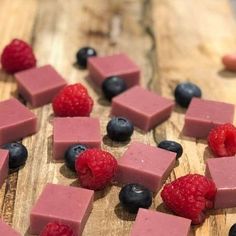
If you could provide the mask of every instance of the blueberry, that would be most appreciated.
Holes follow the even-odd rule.
[[[86,147],[80,144],[75,144],[68,148],[65,154],[65,163],[67,167],[71,170],[75,172],[76,171],[75,168],[75,161],[79,155],[80,154],[87,149]]]
[[[113,97],[118,95],[119,94],[125,91],[127,88],[125,81],[121,78],[117,76],[111,76],[104,80],[102,84],[102,90],[104,94],[105,97],[110,101]]]
[[[123,117],[114,117],[108,122],[107,127],[107,132],[108,136],[111,140],[118,141],[128,141],[133,133],[134,128],[132,122],[127,119]]]
[[[9,152],[9,169],[14,169],[18,168],[23,165],[24,165],[26,161],[28,156],[28,152],[26,148],[23,144],[15,142],[11,143],[9,143],[2,146],[3,149],[7,149]]]
[[[228,236],[236,236],[236,224],[233,224],[230,229],[229,232]]]
[[[97,54],[97,53],[94,48],[88,47],[84,47],[80,49],[79,50],[76,55],[77,63],[81,68],[86,68],[87,66],[87,60],[89,57],[96,56]]]
[[[190,103],[192,98],[195,97],[201,97],[201,92],[200,88],[196,85],[192,83],[186,82],[185,83],[181,83],[176,86],[174,93],[176,102],[182,107],[186,108],[188,107]]]
[[[146,209],[150,207],[152,203],[152,194],[150,190],[139,184],[126,184],[121,190],[119,194],[119,199],[121,204],[128,212],[133,213],[137,213],[138,209],[141,208],[146,208]]]
[[[169,151],[175,152],[176,154],[176,158],[182,157],[181,156],[183,152],[183,149],[181,145],[181,144],[178,143],[174,141],[166,140],[164,140],[162,141],[158,144],[159,149],[160,148],[165,149]]]

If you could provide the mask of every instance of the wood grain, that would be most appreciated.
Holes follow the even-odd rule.
[[[14,38],[22,38],[29,42],[32,36],[32,31],[34,19],[37,2],[32,0],[29,0],[27,5],[23,9],[24,2],[23,0],[13,1],[1,0],[0,15],[0,19],[1,25],[0,30],[1,38],[0,43],[0,47],[3,48],[8,42]],[[0,195],[1,215],[4,220],[10,224],[12,224],[16,191],[17,185],[17,181],[18,173],[14,173],[9,175],[5,185],[1,188]],[[4,73],[3,71],[0,71],[0,99],[3,100],[8,98],[12,96],[17,96],[16,91],[16,86],[13,77]],[[21,12],[24,11],[24,14]],[[13,16],[15,17],[8,17]]]
[[[143,6],[147,3],[144,1],[129,1],[126,8],[126,1],[82,1],[60,1],[48,0],[46,1],[32,1],[31,4],[36,10],[33,21],[31,32],[31,42],[38,59],[38,65],[50,63],[66,78],[69,83],[81,82],[87,86],[96,103],[92,116],[101,118],[102,133],[104,136],[110,108],[108,103],[102,97],[100,91],[92,87],[91,83],[86,79],[87,71],[81,71],[74,65],[75,53],[80,46],[89,45],[94,46],[98,50],[100,55],[109,54],[122,51],[125,52],[139,64],[143,71],[142,83],[145,87],[151,79],[153,72],[146,54],[152,48],[152,40],[145,30],[146,15]],[[23,142],[29,149],[29,158],[26,165],[18,174],[17,187],[15,195],[15,200],[14,211],[12,217],[13,227],[23,234],[28,236],[29,217],[29,213],[32,206],[40,194],[46,182],[51,182],[78,186],[75,176],[66,169],[63,163],[56,163],[52,162],[51,147],[52,130],[51,121],[53,117],[51,106],[46,106],[33,110],[38,117],[40,124],[40,131],[34,136],[24,139]],[[133,217],[123,212],[118,205],[118,194],[119,188],[114,186],[105,192],[97,192],[93,211],[85,228],[84,235],[127,235],[130,229],[131,221]],[[118,157],[123,153],[127,146],[121,146],[117,143],[111,143],[105,136],[103,148],[112,152]],[[151,133],[145,135],[136,130],[133,140],[140,140],[146,143],[154,143]],[[146,45],[140,49],[139,45]],[[10,224],[12,222],[6,218]],[[129,44],[132,40],[132,46]],[[22,9],[19,7],[18,12]]]
[[[33,47],[38,60],[38,65],[51,64],[64,76],[69,83],[81,82],[86,85],[95,102],[92,116],[100,118],[103,137],[103,148],[112,152],[118,159],[126,149],[128,144],[123,145],[110,141],[106,136],[105,128],[109,118],[110,104],[102,97],[101,92],[91,84],[87,77],[87,71],[79,70],[75,65],[75,54],[78,48],[87,45],[95,47],[101,56],[124,51],[142,68],[142,86],[159,92],[167,97],[173,98],[173,90],[178,82],[187,80],[195,82],[202,88],[204,98],[236,103],[235,84],[235,74],[226,72],[222,70],[220,58],[224,53],[234,51],[236,43],[235,21],[227,0],[214,1],[210,0],[203,1],[157,0],[63,0],[27,0],[27,4],[22,0],[0,0],[0,31],[1,35],[0,49],[14,37],[22,38],[30,43]],[[17,173],[11,174],[0,192],[0,212],[5,221],[10,224],[23,235],[28,235],[29,219],[29,212],[47,182],[78,186],[76,176],[67,169],[63,163],[55,163],[52,159],[52,131],[51,120],[54,118],[50,104],[37,109],[33,109],[39,120],[40,130],[37,134],[23,140],[29,151],[29,157],[26,165]],[[184,154],[168,180],[169,181],[187,173],[204,173],[205,167],[205,159],[209,157],[205,141],[182,137],[181,133],[185,111],[177,106],[170,119],[146,135],[137,129],[131,139],[154,145],[161,140],[167,138],[180,141],[184,147]],[[96,193],[94,207],[86,226],[83,235],[89,236],[100,235],[128,236],[134,217],[124,212],[119,205],[118,197],[119,187],[113,186],[105,191]],[[236,215],[235,209],[212,211],[211,215],[201,227],[192,228],[192,235],[201,235],[208,236],[226,235]],[[17,96],[15,83],[13,77],[0,72],[0,99],[3,100],[12,96]],[[159,195],[156,195],[151,208],[165,212]]]

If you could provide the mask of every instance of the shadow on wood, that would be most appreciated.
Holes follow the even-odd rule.
[[[172,212],[168,209],[166,208],[163,202],[161,203],[156,207],[156,211],[163,212],[161,213],[173,214],[173,212]]]
[[[120,203],[116,205],[114,211],[117,217],[122,220],[127,221],[134,221],[136,217],[136,214],[131,214],[124,210],[124,209],[121,205]]]
[[[122,147],[126,146],[130,143],[131,139],[129,138],[130,139],[124,142],[117,142],[112,140],[107,136],[109,135],[107,135],[103,136],[103,140],[102,138],[104,144],[111,147]]]
[[[61,174],[65,177],[71,179],[76,179],[77,176],[75,172],[74,174],[73,170],[72,172],[65,164],[61,166],[59,171],[60,171]]]
[[[185,108],[183,108],[177,104],[175,104],[173,111],[179,114],[185,114],[187,109]]]
[[[47,163],[53,162],[53,153],[52,149],[53,143],[53,135],[50,135],[47,139]]]
[[[226,79],[236,79],[236,72],[225,70],[227,69],[222,69],[218,71],[218,74],[221,78]]]
[[[94,201],[101,199],[107,196],[109,193],[111,189],[111,185],[108,186],[104,189],[99,191],[95,191]]]
[[[24,236],[31,236],[30,232],[30,228],[29,226],[24,234]]]
[[[13,82],[15,82],[15,80],[13,76],[14,75],[7,74],[4,70],[0,69],[0,83],[1,81],[11,84]]]
[[[204,162],[205,164],[207,160],[213,156],[213,155],[210,150],[208,146],[206,147],[205,147],[203,155]]]

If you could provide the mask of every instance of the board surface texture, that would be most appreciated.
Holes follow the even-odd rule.
[[[0,0],[0,51],[12,38],[19,38],[23,39],[31,44],[38,60],[37,65],[52,64],[56,69],[70,83],[80,82],[86,86],[95,102],[92,117],[99,117],[101,121],[102,134],[104,135],[102,147],[119,158],[126,149],[127,145],[111,142],[106,136],[106,126],[110,109],[109,103],[105,101],[98,89],[94,89],[86,78],[88,71],[78,69],[75,65],[75,53],[80,47],[89,45],[95,48],[100,55],[107,55],[119,52],[127,53],[142,69],[141,85],[153,91],[156,91],[169,98],[173,98],[173,90],[180,81],[191,81],[199,85],[203,93],[203,98],[227,102],[236,104],[236,74],[224,71],[221,62],[221,56],[229,52],[235,52],[236,46],[236,26],[230,1],[224,0],[185,1],[177,0],[44,0],[26,0],[4,0]],[[23,235],[28,236],[29,214],[31,208],[47,182],[58,183],[66,185],[78,186],[76,176],[67,170],[63,163],[56,163],[52,161],[52,127],[51,123],[53,116],[51,105],[47,105],[33,110],[40,122],[40,130],[36,135],[23,139],[23,144],[28,147],[29,155],[27,163],[19,172],[10,175],[0,191],[0,214],[5,221],[10,224]],[[170,119],[145,135],[136,129],[131,139],[153,145],[164,139],[170,139],[180,142],[184,148],[184,154],[166,182],[168,182],[188,173],[198,173],[203,174],[205,170],[205,161],[210,155],[206,147],[206,141],[182,137],[181,132],[184,120],[184,109],[176,107]],[[105,191],[96,193],[94,207],[85,228],[83,235],[88,236],[124,236],[129,234],[134,217],[124,212],[119,205],[118,195],[120,188],[115,185]],[[191,234],[198,236],[218,236],[227,235],[229,228],[236,220],[236,209],[210,211],[209,216],[201,227],[193,227]],[[16,84],[13,77],[0,71],[0,100],[17,97]],[[159,193],[155,198],[151,208],[165,212]]]

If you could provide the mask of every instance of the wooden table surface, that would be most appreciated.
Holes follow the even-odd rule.
[[[102,133],[104,137],[102,146],[119,158],[128,146],[109,141],[105,136],[105,128],[107,123],[110,106],[102,97],[100,91],[93,88],[86,79],[87,71],[78,70],[74,65],[76,50],[85,45],[90,45],[96,48],[100,55],[106,55],[118,52],[125,52],[142,68],[142,85],[167,97],[173,98],[173,91],[177,83],[184,81],[192,81],[201,87],[204,98],[228,102],[236,104],[236,74],[224,71],[220,61],[222,54],[236,51],[236,26],[230,3],[226,0],[206,0],[202,1],[190,0],[186,1],[180,0],[65,0],[0,0],[0,51],[12,38],[21,38],[31,43],[38,60],[38,66],[50,63],[71,83],[80,82],[87,86],[95,102],[92,116],[101,118]],[[67,170],[63,163],[56,163],[52,161],[52,130],[51,121],[53,116],[50,104],[33,110],[38,117],[40,124],[40,131],[36,134],[23,140],[29,151],[29,157],[25,166],[17,173],[12,173],[0,191],[0,212],[3,219],[10,224],[23,235],[28,235],[29,219],[29,211],[47,182],[78,186],[76,176]],[[136,129],[132,139],[153,145],[166,138],[178,141],[184,146],[184,153],[175,169],[171,173],[168,182],[188,173],[198,173],[203,174],[205,169],[205,161],[210,155],[206,147],[206,141],[183,137],[181,131],[183,126],[185,109],[176,107],[170,119],[145,135]],[[119,205],[118,196],[119,188],[114,186],[105,191],[97,192],[93,210],[87,223],[83,235],[88,236],[123,236],[128,235],[134,218],[122,210]],[[212,210],[203,225],[192,229],[192,235],[200,236],[221,236],[226,235],[231,225],[236,222],[236,209]],[[14,78],[0,71],[0,99],[3,100],[17,95]],[[163,204],[158,194],[154,200],[151,208],[164,211]]]

